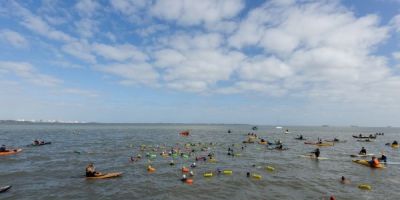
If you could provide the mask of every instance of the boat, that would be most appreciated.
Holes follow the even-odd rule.
[[[115,172],[111,173],[107,173],[99,175],[92,177],[85,177],[88,179],[104,179],[118,177],[122,175],[122,172]]]
[[[0,193],[6,192],[7,191],[13,186],[10,185],[6,186],[0,187]]]
[[[357,136],[358,135],[355,135],[351,136],[354,138],[363,139],[376,139],[376,134],[374,137],[372,134],[369,136],[362,136],[361,134]]]
[[[345,143],[348,141],[346,140],[338,140],[332,139],[334,140],[323,140],[326,142],[341,143]]]
[[[5,152],[0,152],[0,156],[3,156],[16,154],[22,151],[22,149],[12,149],[14,150],[10,150]]]

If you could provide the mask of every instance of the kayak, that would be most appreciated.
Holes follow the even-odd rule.
[[[322,147],[328,146],[332,146],[335,144],[333,143],[319,143],[314,145]]]
[[[366,157],[373,156],[376,154],[364,154],[366,155],[362,154],[353,154],[349,156],[352,157]]]
[[[0,193],[2,193],[7,191],[13,186],[9,185],[8,186],[0,187]]]
[[[267,141],[261,142],[260,140],[259,144],[265,145],[268,144]]]
[[[282,151],[290,149],[288,148],[282,148],[282,149],[275,147],[271,147],[273,148],[268,148],[268,150],[277,150]]]
[[[35,144],[31,144],[28,146],[39,146],[51,144],[51,142],[43,142],[45,143]]]
[[[359,142],[373,142],[373,140],[367,139],[363,140],[356,140]]]
[[[85,177],[88,179],[104,179],[118,177],[122,175],[122,172],[115,172],[111,173],[107,173],[103,174],[93,177]]]
[[[391,147],[394,148],[399,148],[399,144],[391,144]]]
[[[22,151],[22,149],[13,149],[15,150],[10,150],[6,152],[0,152],[0,156],[11,155],[16,154]]]
[[[306,140],[306,138],[295,138],[293,139],[300,140]]]
[[[365,139],[369,138],[372,139],[376,139],[376,136],[360,136],[362,137],[353,135],[353,138]]]
[[[314,156],[316,155],[300,155],[300,157],[312,159],[321,160],[325,160],[329,159],[325,157],[318,157],[318,158]]]
[[[368,160],[352,160],[353,162],[363,165],[373,168],[385,168],[384,165],[380,164],[377,166],[372,166],[370,165]]]
[[[346,140],[338,140],[340,141],[334,140],[325,140],[325,142],[329,142],[338,143],[345,143],[348,141]]]
[[[307,141],[308,142],[304,142],[304,144],[314,145],[322,147],[329,146],[333,146],[334,144],[335,143],[329,142],[330,143],[326,142],[322,143],[317,142],[313,142]]]

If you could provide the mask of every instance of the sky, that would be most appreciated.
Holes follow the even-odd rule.
[[[27,0],[22,1],[2,0],[0,4],[0,119],[49,119],[69,121],[152,123],[228,123],[271,125],[400,126],[400,0],[298,0],[247,0],[83,0],[79,1]]]

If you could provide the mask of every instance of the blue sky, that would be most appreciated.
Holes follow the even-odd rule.
[[[110,122],[230,123],[296,125],[323,125],[400,126],[400,49],[400,1],[394,0],[317,1],[309,0],[252,1],[236,0],[132,0],[32,1],[6,1],[0,1],[0,119],[44,119]]]

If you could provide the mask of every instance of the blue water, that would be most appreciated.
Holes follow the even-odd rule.
[[[130,124],[29,124],[1,123],[0,128],[0,144],[23,148],[21,153],[9,156],[0,156],[0,186],[13,185],[12,189],[5,193],[0,194],[0,199],[252,199],[323,199],[333,195],[338,199],[398,199],[400,190],[400,165],[388,165],[386,169],[374,169],[353,163],[349,155],[357,153],[364,145],[369,153],[377,153],[384,151],[391,162],[400,162],[399,149],[393,149],[383,144],[399,139],[400,128],[328,127],[285,127],[281,130],[271,126],[259,126],[258,131],[252,131],[250,125],[202,125]],[[199,162],[194,170],[193,185],[184,184],[179,180],[182,174],[180,169],[183,165],[188,166],[194,161],[194,156],[186,160],[182,158],[175,159],[176,166],[169,166],[170,158],[157,157],[151,164],[157,169],[155,173],[149,174],[146,169],[149,162],[146,158],[134,163],[130,162],[130,156],[140,154],[144,155],[151,150],[140,151],[140,145],[170,147],[178,144],[190,143],[212,143],[216,145],[209,145],[210,151],[216,154],[217,163]],[[330,159],[317,161],[300,157],[316,148],[294,138],[300,133],[311,140],[315,140],[319,137],[325,139],[339,138],[348,142],[321,148],[321,156]],[[289,151],[268,151],[265,146],[257,144],[249,144],[241,151],[242,142],[248,132],[253,132],[270,141],[281,139]],[[94,162],[98,171],[107,172],[123,171],[123,176],[115,179],[95,180],[87,180],[83,177],[85,166],[90,162]],[[357,142],[350,135],[362,133],[366,134],[384,131],[385,136],[379,136],[373,143]],[[231,176],[224,175],[204,178],[202,174],[207,171],[214,171],[218,168],[234,170]],[[52,144],[38,147],[26,147],[36,138],[52,142]],[[238,157],[231,157],[226,155],[228,148],[235,143],[235,152],[242,155]],[[246,177],[246,172],[258,173],[263,177],[260,181]],[[362,182],[372,185],[372,191],[364,191],[357,188]],[[346,185],[339,184],[339,179],[343,175],[350,179],[352,184]],[[191,137],[182,137],[177,133],[187,129],[191,131]],[[273,166],[276,171],[270,172],[265,170],[265,166]],[[282,133],[285,128],[291,130],[289,134]],[[208,152],[195,152],[202,155]],[[228,128],[233,131],[229,135]]]

